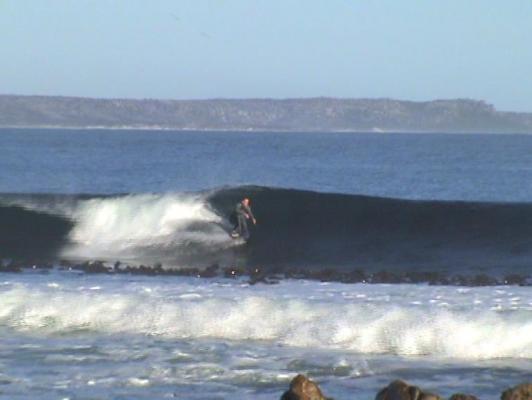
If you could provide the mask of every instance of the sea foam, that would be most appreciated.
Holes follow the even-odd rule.
[[[517,305],[514,292],[493,301],[493,288],[457,295],[454,289],[448,287],[440,288],[441,297],[431,304],[430,287],[416,287],[418,302],[413,305],[407,294],[414,285],[396,285],[391,296],[380,296],[374,292],[390,291],[390,287],[375,285],[332,285],[320,292],[319,284],[289,282],[272,288],[255,290],[247,285],[233,284],[193,286],[174,281],[172,285],[148,283],[138,286],[123,281],[119,289],[109,284],[102,285],[101,290],[91,290],[93,285],[75,286],[71,283],[57,286],[45,285],[35,288],[21,284],[3,285],[0,295],[0,327],[28,334],[62,335],[84,331],[94,334],[137,335],[155,335],[167,339],[218,339],[234,341],[260,340],[296,347],[343,350],[351,352],[373,354],[430,355],[454,358],[483,359],[507,357],[532,359],[532,311],[530,293],[521,295]],[[348,297],[346,291],[368,294],[367,298]],[[475,298],[486,298],[482,305],[472,305]],[[311,289],[317,293],[312,300],[304,294]],[[498,308],[491,307],[497,302]]]

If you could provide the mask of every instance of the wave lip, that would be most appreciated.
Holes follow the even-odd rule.
[[[160,253],[176,251],[193,243],[208,248],[228,241],[225,232],[219,226],[223,219],[209,209],[200,196],[177,194],[167,194],[165,195],[131,195],[120,197],[90,199],[79,203],[72,217],[76,222],[68,237],[71,244],[60,253],[64,257],[75,257],[90,258],[96,255],[108,259],[128,259],[141,257],[147,253]]]

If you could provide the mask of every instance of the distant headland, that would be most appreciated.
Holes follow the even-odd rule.
[[[71,97],[0,95],[0,127],[58,128],[155,129],[184,130],[206,130],[324,132],[330,131],[365,132],[516,133],[532,133],[532,113],[506,112],[496,110],[493,106],[483,101],[467,99],[438,100],[421,102],[386,99],[350,99],[328,98],[274,99],[219,99],[205,100],[103,99]]]

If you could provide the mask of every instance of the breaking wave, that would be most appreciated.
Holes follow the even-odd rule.
[[[119,260],[143,260],[177,266],[186,265],[205,267],[213,264],[257,266],[270,269],[323,268],[381,270],[412,270],[511,273],[529,273],[532,256],[532,203],[483,203],[401,200],[352,195],[320,193],[297,190],[257,187],[236,187],[201,193],[138,194],[109,196],[29,195],[0,195],[0,252],[3,257],[42,257]],[[251,197],[258,224],[252,230],[252,237],[246,245],[229,237],[231,226],[230,216],[235,203],[244,196]]]
[[[104,287],[64,288],[60,285],[46,289],[14,285],[1,290],[0,303],[0,327],[32,335],[64,335],[82,332],[121,335],[152,335],[170,339],[196,339],[251,340],[270,341],[288,346],[345,350],[362,353],[413,355],[432,355],[460,358],[483,359],[506,357],[532,358],[532,326],[529,309],[498,311],[487,308],[467,307],[443,308],[444,303],[420,306],[363,299],[336,302],[287,296],[283,288],[278,295],[257,293],[236,288],[225,288],[225,294],[180,291],[159,293],[156,288],[143,287],[143,291],[109,291]]]

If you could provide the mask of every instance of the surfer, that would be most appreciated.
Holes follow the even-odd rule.
[[[250,237],[247,222],[248,219],[251,219],[254,225],[256,224],[256,220],[251,210],[250,206],[250,202],[249,198],[245,198],[235,206],[235,211],[237,219],[237,224],[234,229],[232,233],[233,238],[239,236],[247,240]]]

